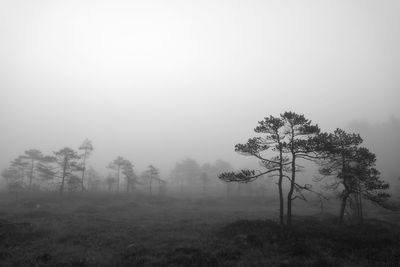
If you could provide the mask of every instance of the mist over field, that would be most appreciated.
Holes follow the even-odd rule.
[[[156,1],[114,2],[72,1],[66,3],[59,1],[2,1],[1,15],[0,74],[1,127],[0,138],[0,164],[4,169],[11,160],[28,148],[36,148],[48,153],[65,146],[76,147],[87,137],[96,145],[90,164],[101,170],[116,155],[128,156],[140,170],[150,164],[157,164],[167,174],[174,162],[189,156],[203,162],[225,159],[242,168],[242,157],[235,155],[232,145],[247,140],[252,134],[252,130],[263,117],[291,110],[304,114],[326,130],[345,127],[354,120],[375,124],[386,122],[390,116],[400,117],[398,106],[399,92],[399,36],[398,3],[394,1],[341,2],[319,3],[315,1],[281,3],[274,1],[264,2],[252,1],[248,3],[216,1],[173,1],[166,3]]]
[[[0,0],[0,237],[0,261],[13,266],[160,266],[295,266],[299,263],[308,266],[333,266],[399,264],[400,156],[400,16],[400,2],[395,0],[339,1],[179,0],[164,1],[154,0],[84,0],[58,1]]]

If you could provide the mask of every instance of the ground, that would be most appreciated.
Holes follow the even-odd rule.
[[[67,194],[63,198],[51,193],[20,196],[17,201],[7,193],[1,193],[0,198],[0,266],[361,266],[400,265],[400,231],[396,221],[400,219],[400,214],[376,209],[362,226],[349,225],[342,227],[335,224],[336,216],[328,211],[321,212],[317,207],[308,203],[300,203],[295,206],[296,214],[293,227],[290,231],[283,229],[276,223],[277,214],[277,204],[274,198],[255,197],[228,199],[224,198],[189,198],[104,194]]]

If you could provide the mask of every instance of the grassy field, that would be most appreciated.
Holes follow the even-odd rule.
[[[354,226],[338,227],[335,223],[335,217],[328,212],[320,214],[316,206],[298,203],[296,207],[295,227],[289,232],[279,227],[274,220],[277,216],[277,203],[273,199],[261,198],[212,199],[134,196],[103,194],[67,195],[62,198],[55,194],[23,196],[17,201],[10,194],[4,193],[0,195],[0,266],[7,266],[400,266],[400,230],[396,222],[400,221],[399,214],[378,210],[369,212],[380,220],[369,218],[363,226]],[[333,203],[329,211],[335,212]]]

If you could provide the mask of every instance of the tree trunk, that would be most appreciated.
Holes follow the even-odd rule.
[[[62,195],[64,191],[64,188],[66,173],[68,160],[66,159],[64,159],[64,162],[62,176],[62,180],[60,190],[60,195]]]
[[[152,195],[152,175],[150,175],[149,188],[149,194]]]
[[[284,204],[283,191],[282,187],[283,181],[283,175],[282,170],[280,170],[280,174],[278,184],[279,194],[279,198],[280,204],[279,213],[280,225],[284,225]]]
[[[357,182],[357,188],[358,192],[356,193],[357,205],[357,217],[358,223],[362,224],[363,220],[362,203],[361,186],[359,179]]]
[[[84,179],[85,171],[86,167],[85,164],[87,153],[87,149],[85,149],[85,151],[83,161],[82,177],[81,180],[81,190],[83,193],[84,189]]]
[[[119,194],[119,190],[120,178],[120,167],[118,164],[117,171],[117,191]]]
[[[342,225],[344,216],[344,214],[347,202],[347,198],[349,197],[349,191],[347,190],[346,177],[346,173],[345,156],[343,152],[341,156],[342,162],[342,167],[341,174],[342,172],[343,185],[345,188],[343,192],[342,200],[339,217],[339,224]]]
[[[62,180],[60,190],[60,195],[62,195],[64,190],[65,177],[65,173],[63,172]]]
[[[283,157],[282,144],[281,144],[279,139],[278,138],[279,146],[279,151],[280,155],[279,162],[279,179],[278,184],[279,196],[280,206],[279,213],[280,225],[283,226],[284,224],[284,206],[283,187]],[[279,136],[279,133],[277,133],[277,136]]]
[[[290,228],[292,221],[292,205],[293,195],[295,184],[296,165],[295,164],[296,157],[294,153],[292,153],[292,171],[290,185],[290,189],[288,193],[287,200],[287,226],[289,226]]]
[[[363,208],[362,199],[362,195],[363,194],[359,193],[359,203],[360,215],[359,213],[360,218],[359,218],[360,220],[361,225],[363,222]]]
[[[32,190],[33,173],[34,169],[34,160],[32,157],[31,163],[31,167],[29,179],[29,189]]]
[[[346,206],[348,197],[349,195],[347,191],[343,193],[343,195],[341,205],[339,217],[339,224],[341,225],[343,224],[343,220]]]

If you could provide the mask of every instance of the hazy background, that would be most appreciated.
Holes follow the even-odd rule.
[[[367,136],[366,140],[378,155],[393,161],[382,165],[387,169],[399,166],[400,69],[400,1],[218,1],[175,1],[117,1],[34,1],[0,1],[0,166],[3,170],[12,159],[32,147],[47,153],[69,146],[76,149],[86,137],[93,141],[94,151],[89,163],[101,172],[106,171],[104,166],[119,155],[131,160],[139,172],[150,164],[160,167],[164,177],[177,161],[190,156],[202,163],[220,158],[229,161],[236,167],[244,166],[249,162],[234,152],[234,144],[247,141],[259,119],[289,110],[304,114],[326,130],[342,127],[359,131]]]

